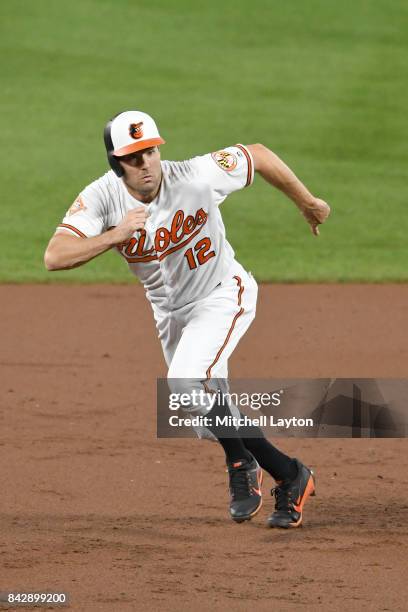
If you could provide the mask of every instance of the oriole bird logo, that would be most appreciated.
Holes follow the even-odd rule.
[[[138,139],[142,138],[143,134],[143,128],[142,130],[143,120],[142,122],[130,124],[129,128],[129,132],[130,136],[134,139]]]

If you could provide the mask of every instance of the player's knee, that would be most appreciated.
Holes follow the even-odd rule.
[[[190,379],[182,375],[182,373],[176,368],[170,366],[167,375],[167,379],[169,388],[172,393],[179,393],[177,394],[186,393],[191,393],[192,389],[196,386],[196,382],[194,379]]]
[[[175,400],[176,396],[180,402],[182,399],[182,404],[184,412],[207,415],[209,409],[210,401],[202,380],[197,378],[183,378],[174,376],[174,370],[170,367],[168,372],[167,381],[170,393]]]
[[[171,393],[180,395],[180,394],[185,392],[186,391],[186,387],[184,381],[184,379],[174,377],[170,372],[170,369],[167,378],[168,386]]]

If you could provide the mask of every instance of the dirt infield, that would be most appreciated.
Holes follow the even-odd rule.
[[[280,447],[314,467],[317,473],[317,496],[306,505],[304,529],[290,531],[268,530],[264,523],[273,503],[267,492],[272,482],[266,478],[264,507],[252,522],[236,525],[227,517],[228,498],[222,452],[217,445],[197,440],[156,440],[155,379],[166,372],[151,313],[140,286],[1,286],[1,350],[0,454],[1,458],[0,590],[69,592],[73,611],[131,611],[289,610],[405,610],[408,593],[406,575],[408,532],[407,439],[280,440]],[[232,377],[408,377],[408,347],[407,338],[408,286],[274,286],[261,286],[257,319],[235,352],[230,367]]]

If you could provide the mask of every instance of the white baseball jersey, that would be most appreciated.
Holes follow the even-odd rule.
[[[132,272],[140,278],[152,307],[168,370],[169,385],[173,392],[191,392],[220,379],[226,380],[228,375],[228,359],[253,320],[256,312],[257,283],[235,259],[233,250],[227,241],[219,206],[229,194],[253,183],[254,166],[250,152],[241,144],[226,149],[180,162],[162,161],[162,183],[157,197],[148,205],[150,214],[145,225],[145,230],[135,232],[129,242],[118,248],[119,253],[125,258]],[[67,213],[57,230],[83,237],[93,237],[118,225],[128,211],[146,205],[130,195],[123,182],[112,170],[84,189]],[[216,439],[207,428],[195,427],[198,436]],[[205,411],[205,406],[200,406],[196,411]]]
[[[137,231],[128,243],[117,249],[127,261],[130,269],[142,282],[154,310],[174,310],[205,297],[223,280],[234,262],[234,252],[227,240],[219,206],[229,194],[251,184],[253,180],[254,168],[252,157],[247,148],[242,145],[236,145],[214,153],[195,157],[186,161],[162,161],[162,183],[157,197],[147,205],[134,198],[128,191],[123,181],[110,171],[86,187],[80,194],[56,230],[84,237],[96,236],[118,225],[128,211],[141,206],[148,207],[150,213],[143,231]]]

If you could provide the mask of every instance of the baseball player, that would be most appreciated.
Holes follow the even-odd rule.
[[[228,379],[228,358],[255,317],[257,285],[253,277],[236,261],[233,250],[226,239],[220,206],[229,194],[252,184],[255,172],[291,199],[303,214],[314,235],[319,235],[318,226],[329,216],[330,208],[324,201],[313,196],[277,155],[261,144],[237,145],[184,161],[161,161],[159,146],[165,143],[153,119],[145,113],[131,110],[116,115],[105,127],[104,140],[111,170],[83,189],[60,223],[45,252],[45,265],[48,270],[72,269],[115,247],[127,262],[130,269],[141,281],[151,304],[168,369],[169,384],[172,391],[205,389],[210,392],[212,381]],[[224,448],[229,476],[231,518],[238,523],[250,519],[259,511],[262,503],[262,468],[277,482],[272,492],[275,498],[275,510],[268,520],[269,526],[286,528],[301,526],[303,505],[315,489],[313,472],[297,459],[289,457],[274,446],[264,436],[262,430],[254,426],[228,428],[215,417],[234,414],[236,407],[216,401],[210,411],[204,406],[195,407],[196,412],[207,415],[212,424],[197,433],[201,437],[216,439]]]

